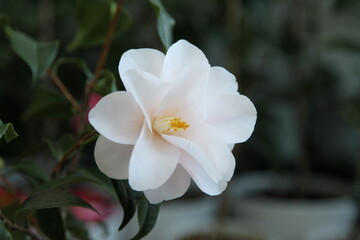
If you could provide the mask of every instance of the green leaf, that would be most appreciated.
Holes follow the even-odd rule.
[[[52,91],[40,88],[37,88],[34,93],[32,100],[29,107],[26,111],[23,116],[22,115],[23,120],[36,119],[57,119],[55,120],[67,119],[72,115],[71,108],[70,104],[64,96],[57,92]]]
[[[34,192],[37,191],[49,190],[50,189],[56,190],[60,190],[65,188],[71,185],[83,182],[94,182],[93,180],[82,176],[73,175],[75,176],[67,176],[60,178],[54,179],[43,184],[35,188]]]
[[[49,178],[45,171],[43,170],[39,167],[31,162],[27,161],[22,161],[15,165],[15,169],[24,176],[28,179],[35,185],[37,185],[38,182],[44,182],[48,181]],[[33,181],[34,179],[35,181],[35,182]]]
[[[175,24],[175,20],[169,15],[162,3],[161,0],[149,0],[153,7],[157,17],[157,27],[160,39],[164,46],[166,50],[170,47],[173,41],[173,38],[172,31]]]
[[[57,141],[51,141],[47,139],[45,139],[45,141],[47,144],[53,156],[58,160],[60,160],[68,149],[75,143],[75,139],[73,135],[69,134],[65,134]]]
[[[57,54],[59,46],[59,41],[46,42],[42,42],[36,41],[31,38],[25,34],[19,31],[14,30],[8,26],[5,28],[12,48],[17,55],[27,63],[30,68],[32,72],[32,85],[34,86],[40,78],[50,66],[54,60]]]
[[[138,233],[130,240],[138,240],[146,236],[154,227],[156,223],[158,215],[160,208],[160,204],[156,204],[156,205],[149,203],[145,196],[143,196],[139,202],[138,214],[139,228]]]
[[[98,213],[91,205],[82,199],[72,194],[58,190],[49,189],[47,190],[37,191],[33,193],[28,197],[15,214],[17,216],[25,214],[40,209],[54,208],[61,207],[69,207],[73,206],[87,208],[94,211]]]
[[[72,41],[68,46],[68,50],[72,51],[79,48],[94,46],[103,43],[106,36],[113,12],[112,10],[115,3],[111,1],[101,0],[78,0],[76,6],[76,14],[78,29],[74,39]],[[114,34],[114,38],[124,32],[129,26],[131,22],[131,16],[129,12],[123,8],[122,8]]]
[[[112,179],[111,181],[120,203],[123,207],[124,215],[122,222],[119,228],[119,232],[121,230],[127,225],[134,215],[136,211],[136,206],[140,198],[140,194],[141,193],[133,191],[129,185],[127,180],[121,180],[117,181]]]
[[[86,62],[83,59],[79,58],[60,58],[56,60],[52,67],[53,71],[57,74],[60,67],[65,64],[70,64],[78,66],[84,73],[88,80],[93,78],[93,74]]]
[[[4,137],[7,143],[11,141],[19,135],[15,132],[13,125],[10,123],[8,123],[4,124],[0,119],[0,138]]]
[[[118,91],[117,85],[116,81],[117,81],[115,76],[113,72],[106,70],[102,70],[104,71],[101,71],[102,78],[100,78],[96,85],[94,89],[94,91],[104,96],[108,94],[113,92]]]
[[[73,215],[69,214],[68,213],[65,220],[66,228],[69,232],[70,232],[72,236],[79,240],[86,240],[90,239],[88,233],[88,231],[85,227],[84,223],[75,218]]]
[[[0,239],[3,240],[12,240],[12,237],[5,227],[3,221],[0,220]]]
[[[65,231],[63,222],[62,218],[60,214],[60,209],[56,208],[49,208],[47,209],[40,209],[36,211],[36,217],[40,227],[45,234],[52,240],[66,240],[65,235]]]

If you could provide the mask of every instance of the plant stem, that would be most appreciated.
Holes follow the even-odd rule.
[[[0,219],[9,230],[16,231],[20,232],[28,236],[33,240],[40,240],[40,238],[33,233],[27,229],[23,227],[17,225],[13,223],[4,215],[3,214],[0,209]]]
[[[80,112],[82,108],[81,107],[77,101],[72,95],[68,89],[66,87],[61,80],[57,75],[57,74],[53,72],[53,71],[49,69],[47,72],[48,75],[53,81],[61,91],[64,95],[69,101],[76,110]]]
[[[68,157],[79,148],[81,147],[83,143],[98,133],[94,130],[90,132],[76,142],[65,152],[63,156],[53,169],[52,173],[52,177],[54,178],[59,176],[61,171],[64,167],[67,162]]]

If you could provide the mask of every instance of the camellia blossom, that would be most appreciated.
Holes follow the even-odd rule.
[[[256,109],[247,97],[238,93],[235,76],[221,67],[211,67],[206,57],[202,51],[185,40],[180,40],[169,48],[166,55],[155,49],[137,49],[124,52],[119,63],[119,73],[126,90],[112,93],[102,98],[89,113],[89,121],[100,134],[95,147],[95,159],[99,169],[109,177],[116,179],[128,179],[130,185],[134,190],[143,191],[148,200],[153,204],[182,196],[188,189],[192,179],[202,191],[210,195],[217,195],[224,191],[234,172],[235,160],[231,151],[234,144],[246,141],[252,134],[256,120]]]

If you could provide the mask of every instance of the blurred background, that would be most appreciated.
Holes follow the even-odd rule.
[[[357,208],[354,200],[360,199],[360,1],[355,0],[183,0],[163,0],[163,4],[176,22],[174,29],[174,42],[180,39],[186,39],[203,50],[211,65],[224,67],[236,76],[239,84],[239,92],[249,97],[257,107],[258,117],[254,133],[248,141],[235,147],[234,152],[237,162],[235,177],[224,195],[212,198],[191,198],[196,189],[186,194],[193,209],[200,200],[208,201],[198,206],[209,206],[204,212],[198,213],[201,233],[185,239],[309,239],[356,239],[357,234],[356,221]],[[69,120],[73,114],[68,103],[49,79],[44,78],[38,86],[32,88],[30,68],[12,51],[4,33],[0,32],[0,116],[3,122],[12,122],[20,136],[12,142],[0,145],[0,156],[10,163],[17,160],[19,153],[37,152],[46,145],[44,139],[57,140],[66,132],[74,133],[73,122]],[[8,15],[12,26],[39,40],[60,40],[59,57],[82,57],[92,70],[95,66],[101,49],[101,44],[80,47],[75,51],[68,50],[77,30],[76,11],[76,1],[46,0],[0,0],[0,12]],[[146,47],[163,49],[157,33],[155,16],[149,3],[141,0],[125,0],[124,5],[128,12],[127,23],[123,31],[113,42],[106,68],[116,73],[120,55],[128,49]],[[299,210],[303,216],[305,212],[322,213],[321,207],[328,204],[327,197],[331,203],[323,218],[335,220],[310,230],[311,226],[291,231],[295,236],[285,232],[279,226],[289,229],[309,220],[286,214],[295,212],[294,205],[307,200],[317,200],[315,210]],[[157,227],[150,239],[176,239],[170,235],[160,236],[167,228],[164,224],[180,222],[179,210],[185,206],[186,199],[167,203],[169,207],[161,213]],[[86,77],[82,70],[69,64],[59,68],[59,76],[74,96],[80,100]],[[247,199],[256,198],[249,203],[262,202],[259,196],[273,197],[281,202],[269,207],[280,211],[276,216],[286,217],[285,223],[270,227],[277,229],[275,233],[260,226],[269,224],[269,218],[275,220],[274,216],[261,217],[259,213],[248,213],[253,208],[263,213],[271,211],[261,206],[248,205]],[[92,149],[88,149],[79,162],[84,166],[93,167]],[[336,207],[332,205],[339,197],[345,208],[328,214]],[[217,238],[206,237],[209,225],[214,224]],[[218,233],[229,229],[233,233],[226,238],[220,238]],[[333,228],[348,222],[352,227],[344,227],[337,232]],[[292,202],[291,209],[286,211],[285,202],[288,198]],[[119,76],[116,74],[118,88],[123,89]],[[178,232],[184,233],[187,226],[179,226]],[[165,220],[175,214],[179,217],[172,220]],[[234,238],[243,234],[244,238]],[[291,222],[289,227],[282,225]]]

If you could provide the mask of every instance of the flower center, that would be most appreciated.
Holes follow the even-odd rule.
[[[184,121],[180,121],[182,120],[180,118],[172,117],[168,117],[164,118],[159,118],[155,120],[153,128],[155,128],[153,129],[159,133],[159,134],[172,132],[176,132],[179,130],[186,130],[190,125]]]

